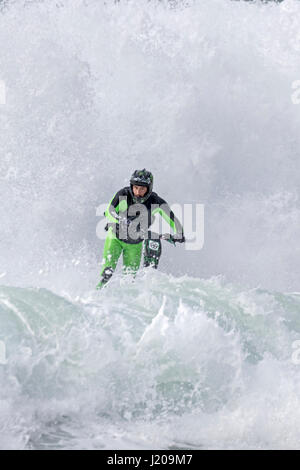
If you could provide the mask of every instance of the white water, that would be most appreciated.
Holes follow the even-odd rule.
[[[176,278],[160,273],[140,273],[135,283],[116,277],[99,298],[95,293],[71,303],[45,290],[2,287],[0,293],[1,335],[6,341],[7,364],[1,366],[1,448],[22,448],[297,448],[299,440],[299,396],[300,368],[292,359],[292,344],[300,335],[300,300],[298,295],[273,294],[261,289],[242,291],[218,278],[206,281],[187,277]]]
[[[299,446],[299,365],[292,362],[293,342],[299,339],[299,296],[286,293],[299,290],[300,271],[299,142],[300,106],[292,103],[292,82],[300,79],[299,38],[300,3],[296,0],[266,4],[217,0],[201,1],[170,8],[167,2],[130,1],[114,2],[67,0],[56,2],[10,1],[0,14],[0,81],[5,81],[6,103],[0,105],[0,195],[1,199],[0,290],[0,341],[5,342],[6,363],[0,364],[0,448],[166,448],[173,447],[236,448],[295,448]],[[126,185],[133,168],[147,166],[155,175],[155,190],[171,203],[205,202],[205,246],[199,253],[165,245],[159,273],[141,273],[134,284],[116,277],[104,292],[92,292],[98,277],[103,242],[96,237],[96,206],[111,199],[113,192]]]

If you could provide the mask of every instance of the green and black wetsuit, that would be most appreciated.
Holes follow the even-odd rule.
[[[169,224],[179,242],[184,238],[183,229],[181,224],[165,200],[160,197],[153,191],[149,197],[142,205],[143,211],[138,211],[139,207],[133,200],[132,194],[129,186],[122,189],[116,193],[110,202],[105,212],[108,222],[107,226],[108,234],[105,242],[103,256],[101,274],[102,278],[98,286],[100,288],[111,276],[117,265],[118,259],[123,251],[123,272],[129,272],[136,273],[139,268],[142,254],[143,240],[151,236],[148,230],[154,221],[156,215],[159,214]],[[135,238],[130,237],[130,230],[123,230],[136,220],[141,220],[141,214],[143,215],[142,220],[142,224],[138,224],[135,228]]]

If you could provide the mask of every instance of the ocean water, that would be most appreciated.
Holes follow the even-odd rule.
[[[135,282],[117,277],[100,293],[91,292],[84,297],[69,299],[58,296],[45,289],[0,287],[1,341],[5,343],[5,364],[2,356],[0,409],[1,415],[1,448],[48,449],[60,448],[119,449],[274,448],[297,448],[299,441],[299,395],[300,369],[296,346],[300,331],[300,295],[296,293],[285,294],[259,289],[243,290],[239,287],[225,283],[220,277],[203,280],[186,276],[179,278],[152,271],[140,273]]]
[[[48,449],[299,448],[300,314],[300,217],[299,190],[300,106],[295,99],[300,73],[300,2],[296,0],[263,3],[220,0],[167,2],[139,0],[115,1],[77,0],[39,1],[15,0],[0,2],[0,298],[0,449]],[[204,203],[204,247],[197,251],[165,244],[158,272],[141,270],[134,281],[117,273],[105,290],[97,291],[103,242],[98,224],[102,222],[102,207],[127,181],[133,169],[146,167],[154,173],[154,190],[170,203]]]

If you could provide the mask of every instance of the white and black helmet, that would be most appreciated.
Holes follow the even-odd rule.
[[[141,203],[145,202],[150,196],[152,192],[153,188],[153,177],[152,173],[144,168],[143,170],[135,170],[131,177],[130,182],[130,191],[133,198],[134,202]],[[144,197],[135,197],[133,191],[133,185],[142,186],[144,186],[148,188],[148,190]]]

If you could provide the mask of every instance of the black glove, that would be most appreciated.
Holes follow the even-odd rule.
[[[129,230],[131,224],[134,219],[133,217],[127,217],[129,218],[121,217],[119,219],[119,229],[123,231],[123,232],[127,234]]]
[[[185,243],[186,239],[185,241],[185,237],[182,233],[182,237],[178,239],[176,238],[174,238],[174,241],[180,243]]]
[[[163,240],[165,240],[174,245],[175,245],[176,242],[180,243],[184,243],[185,242],[185,238],[183,234],[181,238],[176,238],[176,234],[175,236],[168,233],[160,235],[160,238]]]
[[[129,218],[121,217],[119,219],[119,225],[125,228],[129,226],[131,222],[131,220]]]

